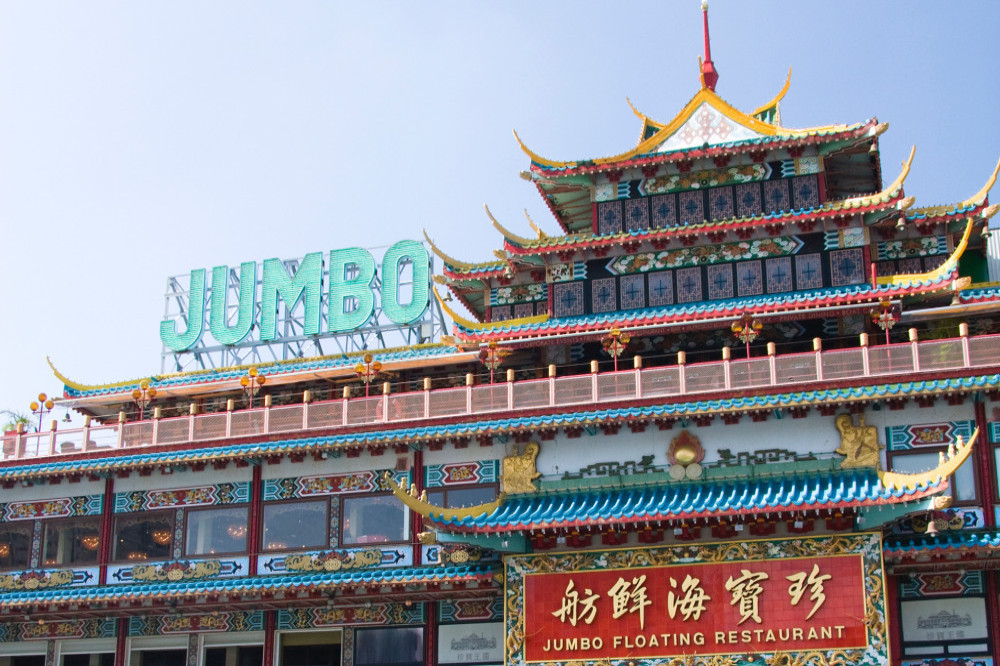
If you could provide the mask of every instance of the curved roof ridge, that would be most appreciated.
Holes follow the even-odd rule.
[[[497,510],[504,501],[502,496],[491,502],[463,508],[449,508],[433,505],[426,500],[426,490],[418,497],[415,491],[415,485],[407,489],[404,482],[396,482],[391,473],[386,471],[383,476],[384,480],[398,499],[414,512],[426,518],[440,521],[455,521],[490,514]],[[436,515],[431,518],[432,513]]]
[[[970,197],[956,204],[948,204],[936,206],[919,207],[912,209],[911,213],[917,215],[925,215],[930,216],[946,214],[958,210],[980,205],[986,203],[990,191],[994,185],[1000,172],[1000,159],[993,171],[981,189]]]
[[[974,221],[974,217],[968,217],[968,222],[962,238],[948,259],[935,269],[927,272],[915,274],[902,274],[880,277],[876,280],[876,285],[897,285],[905,283],[922,282],[928,281],[933,282],[941,279],[956,268],[957,264],[967,247]]]
[[[519,236],[510,231],[498,222],[491,212],[487,205],[484,204],[485,211],[495,228],[504,236],[505,240],[515,245],[522,246],[531,245],[534,241],[534,239],[530,239]]]
[[[686,122],[703,103],[707,103],[731,120],[753,131],[770,136],[778,135],[792,137],[804,136],[816,132],[848,129],[859,124],[836,124],[798,129],[786,128],[760,120],[737,109],[708,87],[702,87],[670,122],[665,124],[655,123],[660,129],[649,137],[641,141],[635,148],[616,155],[584,160],[559,161],[543,157],[529,149],[519,136],[515,129],[514,134],[520,147],[534,163],[551,168],[563,168],[576,166],[584,162],[588,164],[601,165],[623,161],[651,151],[664,142]],[[641,118],[647,118],[640,114],[633,108]]]
[[[773,108],[776,109],[779,103],[787,93],[790,87],[790,84],[792,68],[789,67],[787,78],[782,88],[771,100],[757,108],[748,115],[755,116],[755,117],[768,111]]]
[[[484,330],[495,328],[498,322],[474,322],[463,317],[455,312],[441,297],[435,288],[433,292],[439,304],[447,315],[451,317],[454,324],[464,329],[473,331]],[[505,320],[504,323],[516,325],[529,325],[538,324],[546,322],[549,318],[548,314]]]
[[[963,443],[960,435],[957,444],[950,445],[947,454],[941,451],[938,465],[933,469],[920,473],[879,472],[879,478],[883,485],[890,489],[897,490],[915,490],[922,486],[932,485],[940,479],[946,479],[956,471],[968,458],[979,433],[978,426],[970,437],[967,443]]]

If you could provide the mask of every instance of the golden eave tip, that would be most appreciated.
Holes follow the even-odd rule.
[[[490,514],[497,510],[504,500],[500,498],[492,502],[464,508],[450,509],[430,504],[426,500],[426,490],[418,496],[415,485],[407,489],[404,483],[397,483],[393,478],[390,472],[386,472],[383,477],[386,482],[391,488],[395,496],[414,512],[432,521],[445,522],[461,521],[467,518]]]
[[[967,443],[963,443],[962,439],[959,435],[957,443],[950,444],[946,455],[943,451],[939,455],[939,463],[937,467],[922,473],[909,474],[890,472],[880,472],[879,477],[884,486],[893,490],[915,490],[922,485],[932,485],[954,474],[968,459],[980,430],[976,428]]]

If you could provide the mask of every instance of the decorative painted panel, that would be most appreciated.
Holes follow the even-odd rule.
[[[59,518],[100,515],[103,503],[101,495],[91,495],[33,501],[23,501],[0,504],[0,513],[5,521],[32,520],[43,518]]]
[[[597,210],[598,226],[597,230],[599,235],[609,235],[621,233],[623,227],[622,222],[623,213],[622,210],[622,204],[619,200],[597,204]]]
[[[508,286],[495,288],[490,290],[490,306],[507,305],[530,302],[547,299],[547,284],[543,283],[533,283],[524,285]]]
[[[865,232],[864,228],[856,227],[846,229],[829,231],[823,233],[824,240],[823,249],[828,250],[855,248],[863,247],[866,243],[865,238]]]
[[[705,144],[714,145],[719,143],[748,140],[760,137],[758,133],[729,119],[716,109],[707,103],[702,103],[678,129],[657,148],[655,152],[665,152],[701,146]]]
[[[603,312],[612,312],[617,310],[617,288],[615,278],[600,278],[591,281],[591,311],[600,313]]]
[[[671,194],[652,197],[649,202],[651,211],[652,225],[653,228],[667,228],[677,226],[678,215],[677,210],[676,195]]]
[[[793,198],[792,208],[799,210],[808,209],[818,206],[820,202],[818,180],[816,176],[799,176],[791,179],[791,187]]]
[[[586,279],[587,275],[587,268],[585,262],[566,263],[554,264],[546,268],[546,283],[552,283],[567,282]]]
[[[673,276],[671,271],[657,271],[648,274],[649,292],[649,306],[662,306],[674,304]]]
[[[25,641],[37,641],[46,640],[112,638],[116,637],[116,628],[117,622],[113,617],[103,619],[71,620],[52,621],[41,624],[34,622],[26,622],[4,623],[0,624],[0,643],[7,643]]]
[[[942,509],[935,513],[935,519],[939,521],[946,521],[948,530],[971,529],[985,528],[983,509],[975,507],[963,508]],[[919,513],[907,516],[893,523],[890,531],[894,534],[925,534],[928,526],[927,513]]]
[[[796,282],[797,289],[802,290],[823,288],[823,278],[820,254],[807,254],[795,256]]]
[[[677,287],[677,302],[683,303],[699,301],[703,299],[702,284],[702,273],[700,268],[684,268],[676,271]]]
[[[760,186],[755,183],[737,185],[734,189],[734,196],[736,207],[736,216],[740,218],[749,218],[756,217],[762,214],[763,210],[763,204]]]
[[[736,264],[737,278],[737,294],[742,297],[744,296],[763,295],[764,289],[761,261],[754,261],[740,262]]]
[[[436,465],[428,465],[425,469],[425,488],[433,488],[473,484],[493,484],[499,481],[500,460],[486,460]]]
[[[725,263],[742,260],[766,258],[796,254],[805,244],[799,236],[788,236],[708,245],[655,252],[648,252],[618,256],[607,262],[606,267],[608,274],[620,275],[655,271],[667,268],[676,268]]]
[[[632,199],[624,202],[624,227],[625,231],[634,231],[650,229],[649,208],[647,202],[640,199]]]
[[[946,658],[929,658],[915,661],[911,660],[903,660],[900,666],[993,666],[993,659],[990,657],[973,657],[969,658],[961,657],[950,657]]]
[[[97,566],[91,568],[69,569],[46,569],[19,571],[10,571],[0,574],[0,591],[6,592],[13,591],[29,591],[89,585],[95,584],[100,570]]]
[[[409,483],[409,472],[399,472],[387,469],[379,469],[340,474],[268,479],[263,481],[263,501],[270,501],[336,494],[379,491],[388,489],[382,478],[386,472],[390,472],[397,481]]]
[[[947,254],[947,239],[944,235],[896,240],[879,241],[877,245],[877,256],[879,260],[889,260],[916,257],[922,257]]]
[[[792,266],[790,257],[770,259],[766,261],[768,293],[778,293],[792,291],[793,287],[792,278]]]
[[[968,441],[974,430],[976,423],[972,420],[891,426],[886,428],[886,436],[887,448],[891,451],[916,449],[923,447],[938,447],[956,443],[958,437],[962,437],[964,441]]]
[[[389,546],[382,548],[368,546],[364,548],[356,548],[276,554],[266,554],[258,557],[258,570],[262,572],[275,573],[309,573],[371,569],[391,566],[398,567],[413,565],[413,548],[403,546]]]
[[[124,565],[109,565],[108,570],[108,581],[118,583],[170,583],[184,581],[239,577],[247,575],[249,560],[246,556],[222,559],[200,560],[173,560],[160,562]]]
[[[708,191],[710,220],[715,220],[726,219],[734,217],[735,213],[733,199],[733,193],[731,188],[715,188]]]
[[[171,635],[169,634],[190,634],[232,632],[262,631],[264,627],[263,611],[251,611],[247,612],[221,612],[210,614],[161,615],[142,617],[133,616],[129,618],[128,637]]]
[[[226,483],[185,489],[165,490],[135,491],[115,494],[114,513],[135,512],[174,507],[204,506],[243,503],[250,502],[250,482],[240,482],[238,483]]]
[[[646,306],[645,289],[645,277],[642,275],[627,275],[619,278],[619,293],[620,310],[640,309]]]
[[[678,195],[679,224],[682,226],[700,224],[706,220],[704,205],[704,195],[702,191],[698,190],[683,192]]]
[[[583,315],[585,312],[584,282],[572,282],[568,283],[554,284],[553,312],[555,317],[566,317]]]
[[[789,184],[787,180],[778,180],[776,181],[767,181],[763,183],[764,205],[766,211],[778,211],[790,208],[790,203]]]
[[[859,248],[834,251],[830,253],[831,282],[832,286],[842,286],[861,283],[866,281],[864,258],[863,251]]]
[[[490,317],[491,321],[505,321],[512,318],[512,306],[493,306],[490,311]]]
[[[985,593],[985,586],[982,572],[975,571],[963,573],[957,572],[921,573],[899,578],[900,599],[910,599],[940,596],[956,596],[981,595]]]
[[[731,264],[708,265],[707,270],[708,296],[710,300],[715,300],[732,298],[734,294],[733,283],[733,270]]]
[[[445,623],[468,621],[486,621],[503,619],[503,602],[500,596],[492,599],[471,599],[443,600],[438,604],[439,621]]]
[[[276,629],[281,630],[310,629],[351,625],[388,625],[395,624],[408,625],[423,624],[425,615],[424,604],[416,603],[409,607],[401,603],[377,603],[329,608],[318,608],[287,610],[277,610]]]

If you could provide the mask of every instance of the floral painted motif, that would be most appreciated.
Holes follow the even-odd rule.
[[[383,558],[381,549],[367,549],[359,551],[334,551],[317,554],[303,554],[289,555],[285,560],[285,566],[288,571],[297,572],[326,572],[376,567],[380,565]]]
[[[679,191],[712,187],[763,180],[768,174],[769,170],[767,166],[763,164],[748,165],[662,176],[648,179],[643,182],[643,188],[647,195],[661,194]]]
[[[0,576],[0,590],[34,590],[65,586],[73,582],[74,574],[72,570],[58,570],[60,571],[45,572],[29,571],[16,574],[8,574]]]
[[[884,260],[931,256],[946,253],[947,249],[946,239],[942,237],[933,237],[925,237],[878,242],[878,258]]]
[[[534,284],[530,284],[502,287],[492,290],[491,295],[491,305],[505,305],[529,302],[547,299],[547,285],[539,283]]]
[[[761,239],[677,249],[658,252],[651,252],[620,256],[610,261],[607,266],[609,272],[620,275],[707,264],[790,255],[795,254],[802,246],[802,242],[796,236]]]

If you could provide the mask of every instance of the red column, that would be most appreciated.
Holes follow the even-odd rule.
[[[438,602],[428,602],[424,604],[426,619],[426,624],[424,646],[424,662],[425,666],[437,666],[437,656]]]
[[[263,666],[274,666],[275,662],[274,654],[275,640],[275,610],[264,611],[264,631],[265,629],[264,643]]]
[[[417,535],[422,531],[422,517],[421,515],[411,511],[411,533],[410,540],[413,545],[414,551],[413,560],[415,565],[422,565],[422,546]],[[418,496],[424,489],[424,481],[423,454],[422,450],[415,450],[413,454],[413,466],[412,470],[413,478],[413,482],[416,484]]]
[[[250,496],[248,541],[247,545],[250,556],[249,561],[249,576],[257,576],[257,566],[258,560],[257,556],[261,551],[262,509],[262,464],[253,464]]]
[[[896,576],[886,573],[884,577],[887,624],[887,635],[889,643],[889,662],[891,666],[898,666],[901,662],[902,655],[901,626],[899,614],[898,583]]]
[[[116,645],[114,657],[114,666],[126,666],[128,663],[127,643],[128,623],[128,618],[119,618],[117,621],[117,628]]]
[[[107,566],[110,561],[112,552],[114,505],[114,480],[110,475],[106,480],[102,511],[101,534],[99,548],[99,584],[103,585],[107,584]]]
[[[984,402],[977,399],[974,403],[975,425],[979,430],[979,436],[975,445],[978,458],[975,467],[978,471],[976,482],[979,496],[984,514],[984,527],[996,527],[995,500],[997,492],[996,483],[997,478],[989,435],[989,425],[986,415]]]

